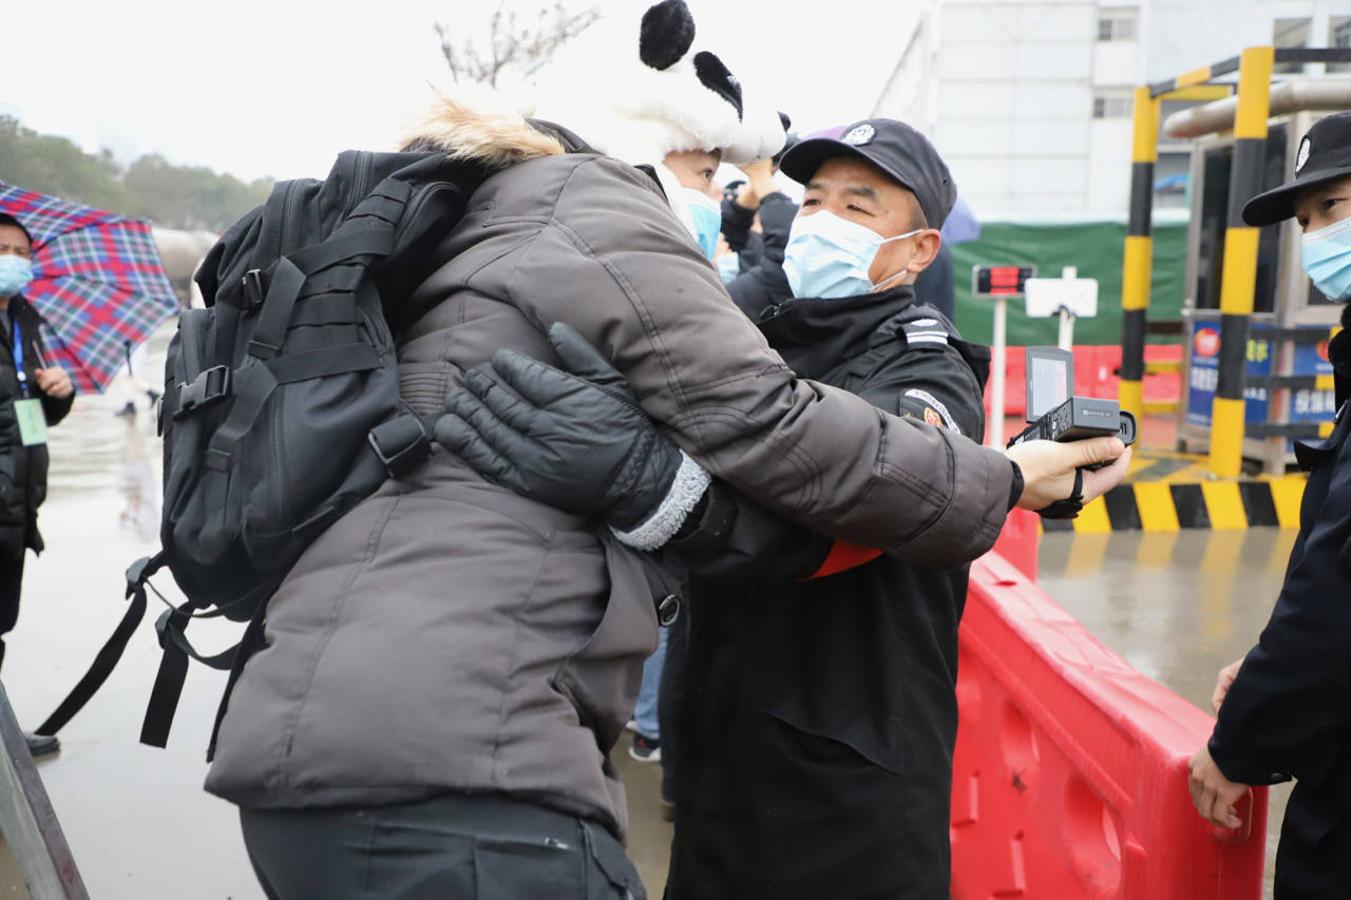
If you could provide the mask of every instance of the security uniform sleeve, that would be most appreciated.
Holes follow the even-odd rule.
[[[677,554],[692,574],[706,578],[733,579],[752,576],[761,580],[806,580],[829,576],[863,564],[882,555],[880,551],[829,538],[777,516],[741,496],[724,483],[715,481],[698,511],[667,549]],[[896,352],[867,377],[858,394],[880,409],[965,434],[975,440],[983,438],[984,415],[980,382],[959,351],[948,343],[947,331],[937,326],[911,326],[909,335],[896,337]]]
[[[1297,545],[1280,595],[1259,643],[1247,656],[1220,709],[1209,747],[1213,759],[1228,779],[1247,784],[1269,784],[1292,776],[1316,781],[1328,775],[1328,767],[1343,766],[1347,736],[1351,727],[1351,436],[1351,409],[1345,409],[1331,444],[1341,437],[1335,457],[1326,460],[1325,490],[1320,490],[1320,466],[1311,473],[1301,514],[1302,545]]]

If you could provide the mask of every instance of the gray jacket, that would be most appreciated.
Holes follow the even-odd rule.
[[[315,541],[270,602],[265,646],[248,662],[229,702],[206,789],[245,807],[294,807],[405,802],[452,790],[504,792],[598,820],[623,836],[625,796],[606,758],[634,704],[643,660],[656,643],[654,603],[662,589],[643,557],[614,543],[600,527],[490,484],[440,449],[414,476],[389,482]],[[847,392],[797,379],[732,302],[650,176],[640,169],[588,152],[571,137],[488,126],[467,114],[441,122],[429,139],[503,166],[472,197],[465,216],[435,251],[444,262],[415,292],[411,302],[427,310],[399,339],[402,395],[419,413],[436,414],[464,372],[506,346],[549,360],[548,325],[564,321],[602,349],[625,375],[647,412],[695,459],[748,496],[819,531],[935,564],[961,564],[990,548],[1005,519],[1013,472],[1006,458],[949,432],[887,415]]]

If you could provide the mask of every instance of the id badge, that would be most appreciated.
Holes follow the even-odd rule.
[[[47,425],[41,400],[34,398],[15,400],[14,407],[22,443],[26,448],[47,443]]]

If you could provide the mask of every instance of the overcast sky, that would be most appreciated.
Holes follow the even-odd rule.
[[[364,5],[276,0],[147,0],[36,2],[25,0],[6,10],[5,75],[0,94],[0,114],[17,115],[29,128],[70,137],[89,150],[109,146],[122,160],[157,151],[177,163],[202,164],[243,177],[323,175],[338,151],[351,147],[384,149],[397,140],[402,122],[430,96],[429,82],[445,82],[447,72],[432,25],[436,20],[481,23],[497,4],[486,0],[392,0]],[[902,6],[851,0],[804,6],[761,0],[692,0],[700,45],[718,52],[751,91],[773,97],[804,131],[827,127],[867,116],[901,52],[897,11],[879,19],[871,10]],[[508,7],[530,14],[541,6],[539,0],[508,0]],[[623,0],[600,0],[602,11],[641,5]],[[586,5],[585,0],[568,0],[572,9]]]

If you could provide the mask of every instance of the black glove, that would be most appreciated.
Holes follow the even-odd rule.
[[[639,405],[621,374],[587,341],[566,325],[554,324],[548,337],[566,369],[561,370],[514,351],[499,351],[489,363],[466,372],[463,388],[449,395],[446,414],[435,424],[436,440],[484,476],[527,497],[575,514],[602,517],[620,533],[647,521],[668,496],[685,459],[678,448],[657,429]]]

